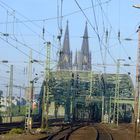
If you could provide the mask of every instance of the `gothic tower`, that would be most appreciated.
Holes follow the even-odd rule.
[[[81,52],[82,67],[82,70],[91,70],[91,54],[89,50],[89,42],[88,37],[89,39],[88,35],[87,22],[86,24],[84,34],[82,43]]]
[[[64,38],[62,51],[61,49],[59,57],[58,69],[61,70],[66,70],[64,69],[68,70],[72,69],[72,52],[70,50],[70,44],[69,37],[69,33],[68,20],[67,22]]]

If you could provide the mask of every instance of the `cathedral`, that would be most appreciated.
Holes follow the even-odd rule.
[[[82,45],[81,46],[81,50],[77,51],[76,51],[74,63],[72,61],[72,51],[70,49],[69,33],[69,29],[68,22],[67,22],[64,38],[62,50],[60,51],[58,66],[58,70],[73,70],[71,69],[75,70],[90,71],[91,69],[91,53],[89,50],[88,31],[87,24],[86,22],[85,29],[83,37]]]

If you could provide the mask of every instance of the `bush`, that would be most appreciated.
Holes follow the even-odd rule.
[[[12,131],[11,129],[9,133],[12,134],[22,134],[23,132],[23,130],[19,128],[13,128]]]

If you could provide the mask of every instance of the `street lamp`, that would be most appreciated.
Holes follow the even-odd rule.
[[[1,61],[0,62],[3,63],[8,63],[8,60],[3,60]]]
[[[137,4],[133,5],[134,8],[136,8],[140,9],[140,4]]]

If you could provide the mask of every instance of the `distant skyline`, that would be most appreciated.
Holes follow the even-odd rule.
[[[89,48],[92,54],[92,67],[93,71],[98,71],[104,72],[104,68],[98,65],[99,64],[105,63],[105,48],[107,48],[106,55],[106,63],[110,65],[106,65],[106,72],[116,73],[116,64],[113,60],[121,59],[125,59],[125,62],[121,62],[121,64],[127,63],[134,66],[128,67],[121,66],[120,73],[125,73],[130,72],[132,78],[135,82],[135,76],[136,70],[135,70],[138,41],[136,31],[139,25],[140,21],[140,10],[132,7],[135,4],[140,4],[140,1],[134,0],[68,0],[37,0],[0,0],[0,57],[0,61],[9,59],[10,63],[5,65],[13,64],[15,70],[14,79],[16,80],[15,84],[19,84],[22,85],[27,83],[27,80],[23,80],[28,76],[24,74],[28,64],[30,47],[33,49],[33,58],[38,60],[45,61],[46,50],[44,46],[44,41],[50,41],[52,44],[52,48],[51,52],[52,58],[52,67],[56,68],[58,59],[58,52],[60,49],[57,37],[59,35],[58,24],[60,24],[61,19],[56,17],[61,16],[61,1],[63,1],[62,8],[62,43],[63,39],[67,20],[69,21],[70,49],[74,52],[80,49],[82,44],[82,38],[84,31],[86,21],[87,22],[89,38]],[[0,64],[0,87],[3,88],[3,84],[8,83],[9,74],[5,72],[9,70],[9,68],[3,64]],[[39,74],[44,70],[44,63],[43,66],[33,63],[34,71],[33,78],[37,72]],[[106,31],[108,31],[108,37],[106,43]],[[8,37],[4,36],[4,32],[9,35]],[[120,31],[120,38],[119,40],[118,33]],[[45,32],[43,37],[43,27]],[[129,41],[124,39],[133,39]],[[3,77],[7,77],[6,79]]]

